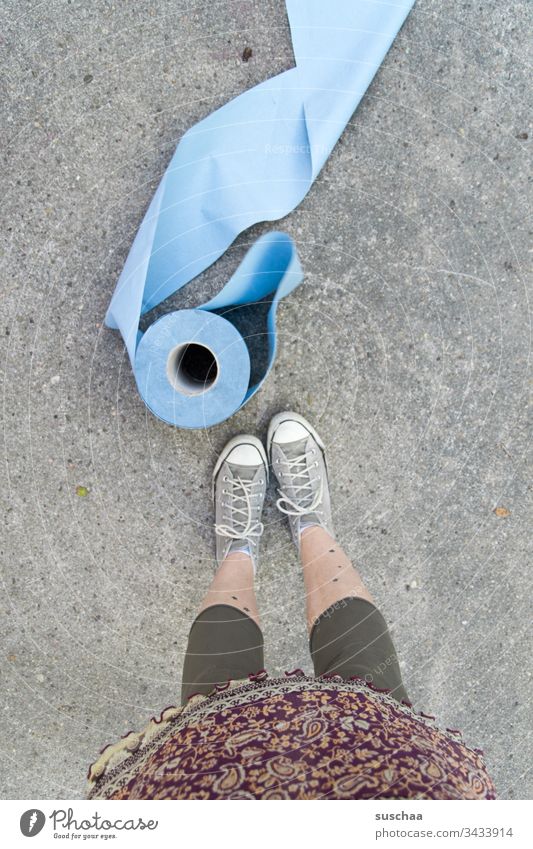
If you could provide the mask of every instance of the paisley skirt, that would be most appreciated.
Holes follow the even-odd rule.
[[[89,770],[87,797],[96,799],[495,799],[495,787],[485,768],[481,751],[465,745],[458,731],[437,729],[433,718],[419,713],[360,679],[344,680],[338,676],[308,677],[298,669],[282,678],[271,678],[263,671],[244,680],[218,685],[210,695],[194,695],[184,707],[168,707],[141,732],[129,734],[113,745],[107,746]]]

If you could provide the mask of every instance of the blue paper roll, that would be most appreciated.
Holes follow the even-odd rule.
[[[297,206],[306,195],[367,88],[415,0],[286,0],[296,66],[248,90],[190,128],[181,140],[141,224],[116,287],[106,317],[106,324],[122,332],[141,394],[151,410],[163,420],[184,427],[202,427],[224,420],[255,393],[267,374],[275,356],[275,314],[278,301],[301,281],[301,271],[294,246],[287,234],[275,233],[258,241],[221,294],[198,310],[207,312],[226,306],[248,303],[272,293],[273,301],[268,317],[269,365],[254,386],[248,385],[241,397],[249,362],[233,330],[222,321],[207,320],[200,326],[197,310],[175,319],[161,319],[143,335],[139,331],[140,317],[201,273],[225,252],[240,232],[259,221],[280,219]],[[207,373],[214,358],[218,366],[216,382],[209,377],[202,392],[194,392],[195,374]],[[188,348],[181,348],[196,331],[206,343]]]
[[[138,339],[135,352],[134,370],[140,395],[150,410],[165,422],[184,428],[205,428],[225,420],[244,404],[259,388],[274,361],[276,349],[275,317],[279,300],[295,288],[303,277],[294,243],[285,233],[268,233],[256,241],[233,276],[217,296],[199,308],[172,312],[161,317]],[[271,296],[266,325],[268,340],[268,359],[256,383],[250,386],[251,363],[249,350],[245,340],[231,321],[214,311],[226,309],[231,315],[231,307],[253,303]]]
[[[177,311],[164,316],[154,323],[142,337],[136,353],[135,370],[137,385],[142,398],[151,411],[162,420],[180,427],[191,428],[209,427],[231,416],[242,404],[248,390],[250,375],[250,357],[246,343],[236,328],[226,318],[197,309]]]

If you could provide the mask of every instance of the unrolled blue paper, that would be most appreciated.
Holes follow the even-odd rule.
[[[253,395],[262,382],[242,388],[251,371],[247,346],[235,329],[211,310],[239,303],[249,303],[270,294],[274,298],[268,321],[270,356],[264,379],[275,357],[275,311],[278,300],[300,283],[301,271],[293,243],[287,235],[275,233],[258,241],[227,285],[213,300],[198,309],[161,318],[142,335],[139,330],[140,317],[202,272],[224,253],[241,231],[260,221],[280,219],[303,200],[365,92],[415,0],[286,0],[296,66],[244,93],[193,126],[181,139],[135,238],[106,315],[107,326],[121,330],[142,397],[153,412],[167,422],[184,427],[205,427],[226,419]],[[217,380],[198,394],[189,394],[173,378],[169,360],[184,342],[199,340],[217,356]]]

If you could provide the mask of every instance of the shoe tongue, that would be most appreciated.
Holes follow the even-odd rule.
[[[290,461],[302,456],[309,448],[309,437],[304,438],[282,446],[283,454]],[[306,466],[302,464],[299,468],[301,473],[295,480],[295,484],[299,486],[303,484],[310,479],[309,472]],[[314,495],[310,489],[308,493],[300,491],[300,495],[299,499],[304,509],[306,505],[311,505]],[[301,520],[308,521],[314,524],[317,520],[316,514],[302,514]]]
[[[229,470],[234,481],[238,478],[244,482],[251,482],[257,473],[257,466],[250,466],[228,463]],[[235,496],[232,503],[235,508],[240,509],[246,509],[247,503],[244,494],[236,482],[235,483],[233,489]],[[237,539],[233,540],[228,551],[241,550],[244,548],[249,549],[245,539]],[[243,527],[244,515],[239,515],[238,520],[238,526]]]
[[[247,483],[251,482],[254,478],[257,472],[257,466],[250,466],[227,463],[233,480],[233,497],[232,504],[237,509],[247,509],[247,504],[246,497],[243,488],[239,486],[238,479]],[[244,516],[239,514],[238,519],[240,525],[244,521]]]
[[[235,464],[228,463],[228,466],[231,472],[233,477],[238,478],[244,481],[249,481],[253,480],[257,471],[257,466],[250,466]]]
[[[307,449],[308,437],[303,437],[303,438],[294,442],[283,444],[280,446],[283,453],[289,460],[295,459],[305,453]]]

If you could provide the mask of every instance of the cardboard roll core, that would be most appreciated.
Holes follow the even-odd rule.
[[[174,348],[169,355],[167,365],[167,375],[170,383],[177,391],[187,395],[197,395],[206,392],[214,386],[218,377],[218,363],[215,355],[211,349],[204,345],[193,342],[186,342]]]

